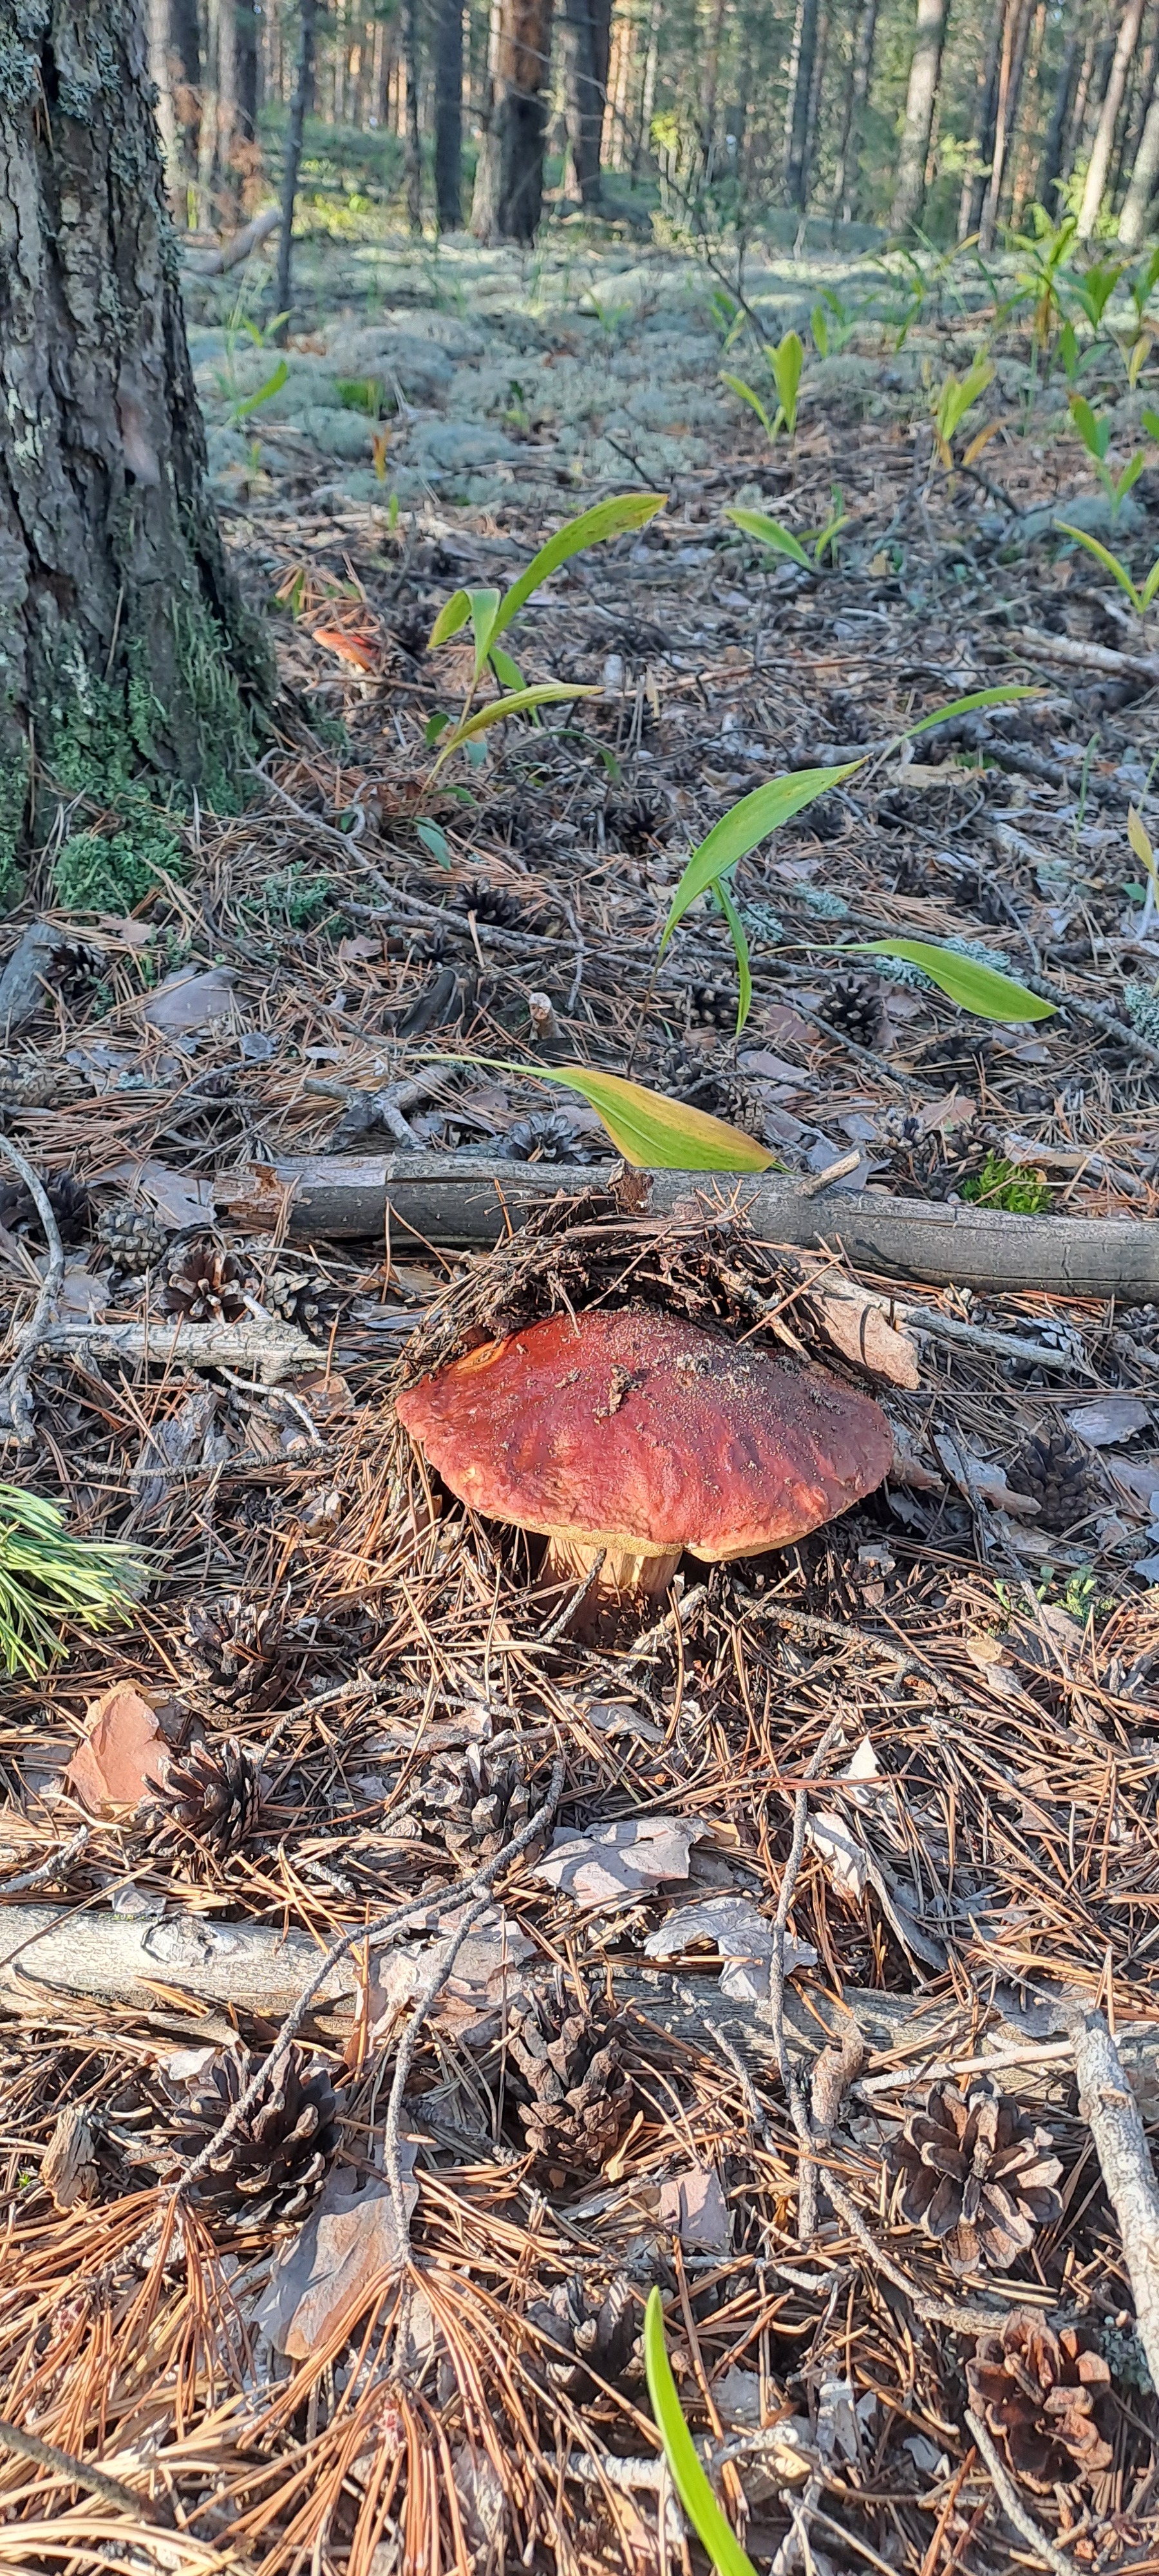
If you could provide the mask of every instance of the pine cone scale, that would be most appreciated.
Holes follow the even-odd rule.
[[[943,2247],[953,2269],[966,2271],[981,2261],[1002,2272],[1029,2250],[1038,2228],[1059,2218],[1062,2205],[1055,2187],[1062,2170],[1048,2131],[1027,2126],[1014,2100],[999,2095],[990,2078],[976,2078],[964,2094],[951,2084],[933,2087],[924,2106],[907,2118],[901,2137],[892,2142],[887,2159],[899,2183],[898,2214]]]

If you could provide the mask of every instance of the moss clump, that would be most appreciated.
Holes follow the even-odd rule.
[[[136,808],[128,827],[106,835],[89,830],[71,835],[64,841],[53,867],[53,888],[59,904],[65,909],[111,913],[120,916],[130,911],[155,889],[160,871],[180,877],[184,871],[184,858],[178,838],[137,790]]]
[[[1011,1213],[1039,1214],[1049,1211],[1052,1201],[1051,1190],[1039,1175],[1012,1164],[1003,1157],[990,1152],[986,1156],[981,1172],[963,1183],[962,1198],[970,1203],[995,1207]]]
[[[22,737],[10,746],[0,734],[0,914],[11,909],[22,899],[23,881],[17,860],[28,788],[28,748]]]
[[[309,875],[300,862],[294,862],[285,870],[270,876],[264,885],[262,907],[267,919],[274,919],[294,930],[312,929],[328,912],[332,917],[328,927],[340,927],[343,916],[333,906],[333,880],[327,875]]]

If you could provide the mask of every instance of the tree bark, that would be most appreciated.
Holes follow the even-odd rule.
[[[807,204],[809,148],[809,118],[818,31],[818,0],[798,0],[786,126],[785,188],[789,202],[803,215]]]
[[[1117,121],[1142,23],[1144,0],[1126,0],[1095,136],[1078,217],[1077,239],[1087,241],[1093,236],[1104,194]]]
[[[893,232],[903,231],[913,225],[921,213],[925,187],[925,175],[939,82],[949,0],[917,0],[916,42],[910,70],[896,187],[890,220]]]
[[[420,62],[418,0],[404,0],[403,27],[406,91],[405,189],[408,225],[413,236],[420,236],[422,228],[422,176],[419,116]]]
[[[979,247],[985,256],[993,249],[1009,144],[1015,128],[1032,13],[1032,0],[1008,0],[1004,23],[996,121],[990,173],[983,202],[979,230]]]
[[[279,338],[285,343],[292,296],[292,229],[303,147],[305,116],[313,102],[317,0],[301,0],[297,70],[287,134],[282,194],[282,218],[275,299],[277,312],[285,317],[279,326]]]
[[[439,0],[436,36],[435,69],[435,183],[437,225],[440,232],[456,232],[462,223],[462,95],[463,73],[463,0]]]
[[[570,159],[578,195],[584,208],[598,208],[601,196],[601,150],[610,48],[611,14],[610,0],[564,0],[561,28],[564,78],[564,108]]]
[[[1157,66],[1141,134],[1118,224],[1118,238],[1124,248],[1133,251],[1140,247],[1146,237],[1149,210],[1159,184],[1159,66]]]
[[[0,276],[0,840],[10,849],[21,831],[30,738],[50,777],[94,803],[127,810],[148,775],[224,793],[248,735],[243,702],[270,689],[265,647],[242,609],[207,495],[204,435],[189,363],[151,94],[145,0],[39,0],[9,27],[0,103],[0,218],[7,249]]]
[[[984,61],[980,71],[968,165],[964,176],[960,202],[957,238],[962,244],[977,231],[993,152],[997,109],[999,73],[1002,51],[1004,14],[1000,9],[994,17]]]
[[[852,219],[857,200],[863,115],[869,92],[877,28],[878,0],[863,0],[858,22],[834,184],[834,208],[844,222]]]
[[[550,64],[553,0],[501,0],[494,44],[493,100],[479,155],[470,229],[483,241],[510,240],[527,244],[533,242],[541,216],[546,115],[543,91]]]
[[[247,143],[256,142],[259,99],[259,55],[256,0],[235,0],[237,75],[236,83],[238,131]]]

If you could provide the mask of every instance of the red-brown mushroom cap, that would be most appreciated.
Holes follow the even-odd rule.
[[[788,1544],[838,1515],[882,1482],[892,1459],[892,1431],[876,1402],[819,1373],[789,1369],[748,1345],[731,1345],[674,1316],[640,1307],[553,1317],[466,1354],[398,1397],[398,1417],[453,1493],[481,1513],[554,1538],[651,1555],[685,1550],[714,1562]]]

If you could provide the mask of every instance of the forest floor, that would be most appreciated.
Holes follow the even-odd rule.
[[[43,2447],[0,2457],[0,2567],[300,2571],[656,2569],[703,2564],[662,2473],[640,2356],[644,2299],[659,2284],[683,2408],[752,2556],[785,2571],[1155,2567],[1156,2401],[1102,2139],[1077,2088],[1067,2011],[1104,2012],[1149,2121],[1158,2101],[1159,1342],[1157,1298],[926,1277],[891,1282],[843,1250],[841,1211],[884,1198],[1025,1212],[1048,1271],[1057,1230],[1159,1215],[1159,921],[1127,815],[1158,816],[1159,662],[1110,575],[1052,522],[1100,530],[1141,578],[1159,542],[1159,473],[1145,470],[1113,522],[1055,380],[1008,331],[979,419],[1002,423],[970,471],[937,465],[930,395],[987,337],[985,281],[934,283],[906,327],[907,276],[863,256],[750,259],[743,291],[772,338],[829,295],[835,353],[807,359],[796,439],[770,442],[719,373],[753,374],[704,266],[664,248],[560,226],[537,257],[408,245],[351,217],[298,251],[306,321],[285,356],[254,338],[261,285],[190,287],[191,340],[217,496],[245,584],[276,633],[285,691],[247,810],[189,820],[180,868],[142,901],[77,916],[52,907],[61,826],[2,940],[9,960],[34,920],[48,943],[0,1069],[6,1133],[52,1183],[65,1277],[34,1372],[37,1447],[4,1464],[84,1530],[144,1549],[156,1576],[131,1623],[10,1684],[0,1738],[5,2210],[0,2415]],[[775,1557],[683,1575],[655,1628],[589,1647],[559,1627],[534,1544],[429,1492],[393,1419],[397,1385],[480,1336],[565,1306],[639,1295],[738,1337],[758,1327],[881,1398],[896,1429],[896,1471],[854,1512]],[[721,1178],[661,1222],[635,1214],[592,1108],[511,1062],[610,1069],[737,1124],[826,1191],[819,1253],[780,1249]],[[564,519],[614,491],[662,491],[652,524],[572,559],[509,636],[525,678],[596,689],[432,777],[428,722],[469,686],[463,639],[425,649],[452,590],[506,585]],[[724,919],[697,905],[657,962],[663,920],[689,850],[754,785],[870,747],[878,753],[737,868],[754,1003],[738,1039],[736,962]],[[538,1226],[474,1253],[381,1219],[385,1158],[544,1177]],[[961,1011],[914,964],[834,953],[878,936],[929,940],[1050,990],[1053,1015],[1001,1025]],[[0,1264],[18,1328],[44,1276],[41,1221],[14,1177],[0,1204]],[[925,2100],[947,2156],[958,2084],[974,2121],[945,2239],[921,2225]],[[838,494],[848,523],[820,569],[773,557],[721,513],[755,506],[807,537]],[[374,1232],[304,1227],[292,1167],[379,1191]],[[277,2089],[182,2181],[327,1960]],[[1110,341],[1083,381],[1125,459],[1149,399]],[[1037,694],[897,747],[906,724],[969,692],[1022,684]],[[835,1348],[834,1284],[855,1300],[865,1358]]]

